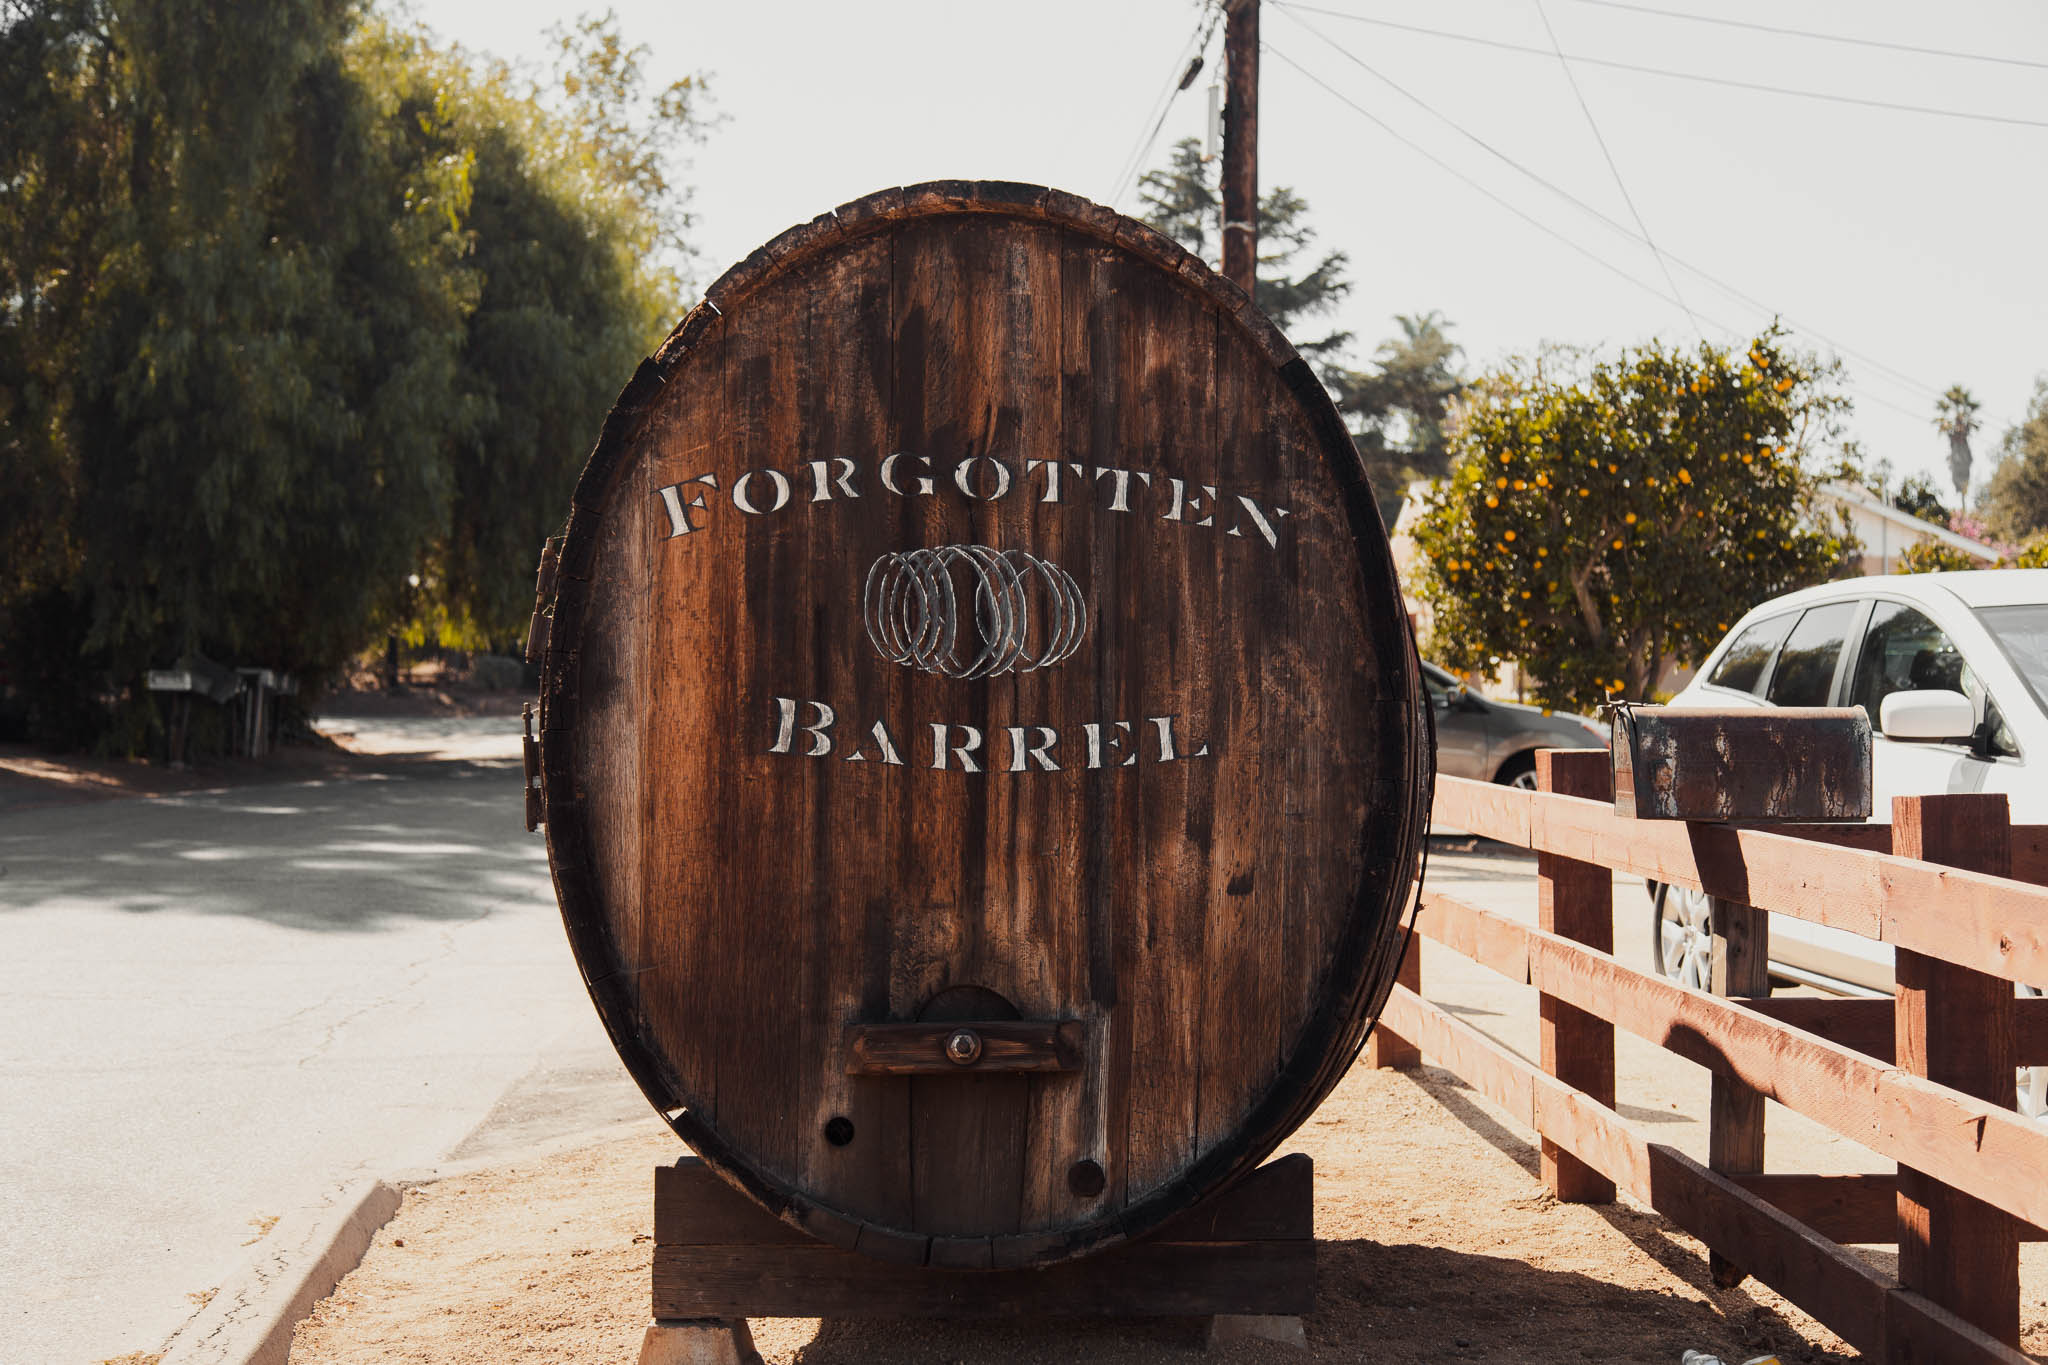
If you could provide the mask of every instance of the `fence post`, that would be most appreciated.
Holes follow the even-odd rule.
[[[1374,1068],[1413,1069],[1423,1064],[1419,1046],[1389,1030],[1383,1019],[1375,1022],[1368,1037],[1365,1064]],[[1416,933],[1409,936],[1405,953],[1396,980],[1397,984],[1419,994],[1421,987],[1420,958],[1423,935]]]
[[[1710,990],[1715,996],[1760,998],[1769,996],[1768,958],[1769,944],[1767,913],[1742,903],[1716,898],[1711,902],[1712,948]],[[1709,1168],[1724,1175],[1760,1174],[1765,1167],[1765,1096],[1743,1081],[1718,1069],[1711,1074],[1709,1116]],[[1710,1272],[1716,1284],[1727,1289],[1740,1284],[1748,1272],[1715,1251],[1709,1253]]]
[[[1538,852],[1538,927],[1605,953],[1613,952],[1613,872],[1604,866]],[[1613,1024],[1542,993],[1539,997],[1541,1064],[1545,1072],[1611,1108],[1615,1100],[1614,1039]],[[1612,760],[1605,750],[1539,750],[1536,755],[1537,786],[1544,792],[1606,800],[1612,799]],[[1559,1201],[1579,1203],[1613,1203],[1615,1184],[1546,1138],[1541,1143],[1541,1177]]]
[[[2012,1347],[2019,1345],[2018,1241],[2015,1220],[2002,1211],[1901,1164],[1898,1171],[1899,1281]],[[2009,1108],[2014,1104],[2016,1064],[2014,986],[2006,980],[1901,948],[1896,954],[1897,993],[1894,1014],[1896,1065],[1912,1073]],[[1971,793],[1894,799],[1894,854],[2001,876],[2010,872],[2010,827],[2005,795]]]

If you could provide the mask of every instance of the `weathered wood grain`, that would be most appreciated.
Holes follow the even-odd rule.
[[[1260,1167],[1224,1193],[1173,1219],[1150,1236],[1079,1265],[1045,1270],[989,1270],[989,1239],[931,1239],[926,1259],[892,1262],[821,1244],[766,1214],[692,1158],[655,1171],[654,1309],[656,1317],[757,1316],[900,1316],[993,1317],[1021,1313],[1080,1315],[1300,1314],[1314,1308],[1313,1164],[1298,1153]]]
[[[1899,1277],[1902,1283],[2011,1346],[2019,1345],[2019,1237],[2015,1220],[1999,1206],[1952,1188],[1928,1173],[1902,1162],[1898,1172]],[[1903,949],[1896,958],[1895,1053],[1900,1068],[1994,1103],[2011,1104],[2015,1069],[2013,990],[2005,980]],[[1900,855],[2002,876],[2010,865],[2007,806],[2004,794],[1957,794],[1894,799],[1894,848]]]
[[[1766,912],[1718,897],[1711,902],[1712,948],[1710,987],[1715,995],[1748,1000],[1770,995],[1768,967],[1769,921]],[[1709,1113],[1709,1167],[1719,1174],[1732,1176],[1764,1170],[1766,1139],[1764,1096],[1730,1069],[1715,1069],[1710,1082]],[[1710,1270],[1717,1283],[1727,1289],[1739,1284],[1745,1273],[1738,1263],[1716,1253],[1710,1255]]]
[[[1861,708],[1682,709],[1648,706],[1621,708],[1616,715],[1612,747],[1615,813],[1639,819],[1726,821],[1863,821],[1872,813],[1871,722]]]
[[[1613,1025],[1547,993],[1538,996],[1540,1061],[1546,1073],[1611,1109],[1615,1096],[1614,1041]],[[1612,875],[1606,868],[1540,852],[1537,859],[1538,924],[1540,929],[1584,944],[1598,952],[1611,953],[1613,946]],[[1595,750],[1539,750],[1535,759],[1539,790],[1597,800],[1610,795],[1614,778],[1607,756]],[[1615,1192],[1614,1183],[1547,1139],[1541,1145],[1541,1175],[1555,1197],[1564,1202],[1612,1203]]]
[[[551,856],[571,933],[614,1041],[677,1131],[749,1197],[822,1239],[885,1259],[995,1267],[1049,1264],[1145,1231],[1256,1165],[1342,1074],[1393,977],[1431,772],[1413,642],[1358,455],[1314,377],[1270,326],[1183,250],[1103,209],[1034,187],[958,181],[880,192],[784,233],[727,274],[636,376],[577,489],[545,667],[541,758]],[[867,1030],[942,1019],[1076,1025],[1086,1038],[1071,1070],[893,1074],[854,1055]],[[950,620],[960,650],[885,648],[867,589],[873,574]],[[972,668],[976,651],[1047,647],[1023,622],[1073,606],[1077,631],[1043,667]],[[1002,1008],[933,1012],[963,990]]]

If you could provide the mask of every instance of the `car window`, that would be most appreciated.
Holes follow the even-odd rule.
[[[1925,613],[1902,603],[1881,600],[1875,605],[1865,637],[1850,695],[1850,704],[1862,706],[1875,726],[1881,719],[1881,701],[1894,692],[1933,689],[1959,692],[1969,698],[1979,723],[1988,721],[1988,747],[1994,755],[2016,755],[2016,744],[1993,700],[1949,637]]]
[[[1977,617],[2005,653],[2032,693],[2037,704],[2048,712],[2048,604],[2016,604],[1976,609]]]
[[[1770,676],[1766,699],[1775,705],[1793,707],[1820,707],[1828,704],[1835,671],[1845,638],[1859,605],[1854,602],[1839,602],[1809,608],[1786,638]]]
[[[1797,613],[1787,613],[1757,622],[1743,629],[1727,650],[1708,678],[1710,685],[1751,693],[1756,692],[1771,658],[1797,618]]]

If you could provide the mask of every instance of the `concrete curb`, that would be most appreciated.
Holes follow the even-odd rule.
[[[376,1232],[395,1215],[401,1203],[401,1190],[381,1180],[363,1180],[338,1188],[325,1203],[302,1208],[281,1221],[262,1241],[255,1261],[217,1292],[207,1305],[172,1338],[160,1365],[287,1365],[294,1328],[364,1256]]]

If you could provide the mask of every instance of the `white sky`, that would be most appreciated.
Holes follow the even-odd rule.
[[[2035,121],[2028,126],[1857,107],[1578,64],[1572,70],[1636,208],[1660,250],[1742,290],[1759,309],[1673,263],[1675,282],[1711,340],[1750,335],[1777,310],[1805,343],[1842,351],[1857,404],[1849,433],[1902,474],[1925,471],[1953,499],[1931,403],[1952,382],[1971,386],[1985,406],[1974,484],[1987,473],[1997,435],[2020,416],[2048,349],[2048,7],[2028,0],[1932,5],[1894,0],[1634,0],[1655,7],[2036,63],[1970,61],[1831,43],[1639,13],[1582,0],[1308,0],[1323,9],[1545,49],[1545,11],[1565,53],[1848,96]],[[628,38],[647,44],[659,79],[708,70],[722,124],[691,159],[706,279],[789,225],[877,188],[935,178],[997,178],[1047,184],[1105,201],[1187,56],[1201,14],[1194,0],[1041,0],[1023,7],[964,0],[786,0],[773,4],[613,0]],[[1442,311],[1473,370],[1548,340],[1597,345],[1695,337],[1650,252],[1511,168],[1364,70],[1361,61],[1542,178],[1632,229],[1631,213],[1557,60],[1340,18],[1266,0],[1261,108],[1261,190],[1285,183],[1305,197],[1325,245],[1348,251],[1356,287],[1336,321],[1358,333],[1361,362],[1401,312]],[[510,58],[538,58],[544,30],[575,10],[541,0],[413,0],[420,18],[447,38]],[[1174,139],[1203,131],[1208,77],[1221,68],[1220,31],[1202,77],[1174,102],[1145,166],[1158,166]],[[1557,235],[1549,235],[1400,142],[1288,64],[1289,60]],[[1113,203],[1134,212],[1129,187]]]

